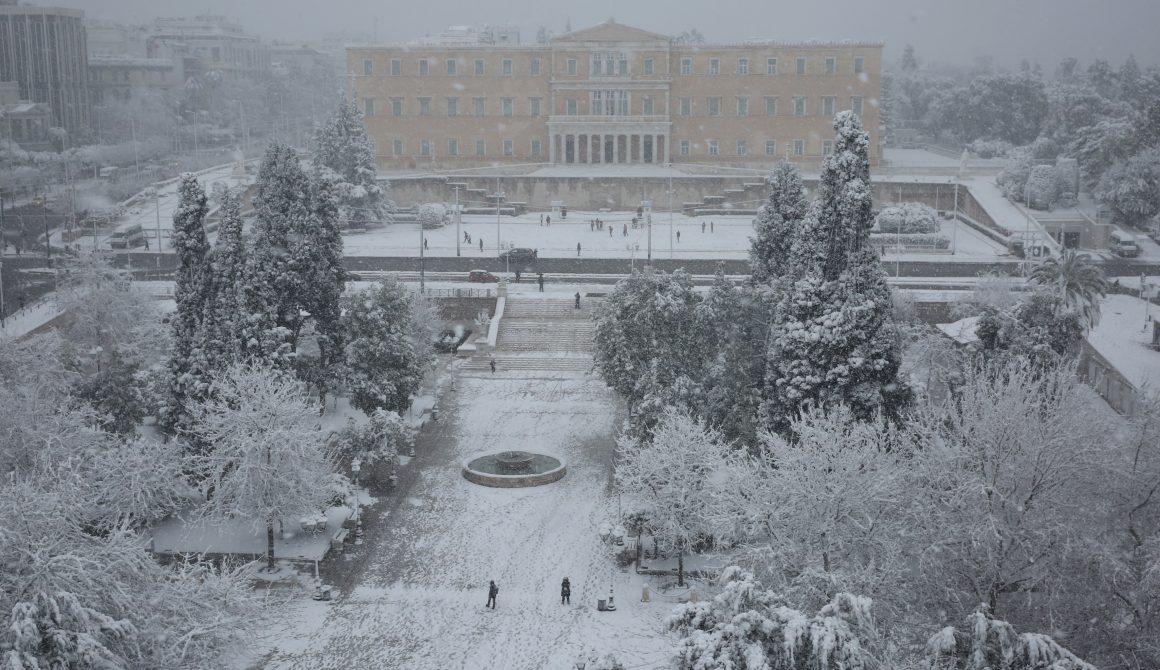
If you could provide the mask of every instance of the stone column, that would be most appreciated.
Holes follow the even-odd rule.
[[[653,162],[657,164],[661,163],[660,156],[661,158],[660,149],[661,134],[658,133],[653,135]]]
[[[586,136],[586,141],[585,143],[587,151],[587,163],[590,164],[594,163],[593,156],[593,143],[594,137],[591,133]]]
[[[554,165],[556,162],[556,134],[550,132],[549,137],[549,162]]]
[[[635,135],[630,133],[626,135],[626,164],[633,164],[633,142]]]
[[[671,133],[664,134],[664,143],[665,147],[664,154],[666,164],[671,162]]]

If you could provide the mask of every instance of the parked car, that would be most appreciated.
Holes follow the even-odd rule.
[[[136,247],[145,245],[145,236],[141,226],[137,224],[133,224],[113,232],[109,238],[109,244],[112,249],[131,249]]]
[[[1112,230],[1110,237],[1110,250],[1114,255],[1127,258],[1132,258],[1138,256],[1141,251],[1134,235],[1117,230]]]
[[[538,254],[537,250],[526,248],[515,248],[500,253],[498,257],[499,261],[506,261],[513,264],[524,263],[533,263],[537,260]]]
[[[473,330],[467,329],[457,334],[455,330],[448,329],[441,332],[434,344],[435,351],[445,353],[455,351],[471,336]]]
[[[493,283],[498,282],[498,278],[492,273],[482,270],[473,270],[469,272],[468,281],[474,283]]]

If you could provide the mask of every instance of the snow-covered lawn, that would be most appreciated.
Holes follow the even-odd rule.
[[[420,468],[420,479],[382,526],[367,529],[372,555],[353,590],[325,608],[305,599],[253,649],[263,668],[403,668],[414,670],[457,668],[571,668],[579,652],[592,648],[615,652],[628,667],[651,667],[667,659],[671,646],[660,622],[674,604],[661,596],[646,604],[639,601],[645,578],[618,570],[597,533],[615,512],[616,502],[608,493],[614,437],[618,422],[618,400],[603,383],[580,373],[544,379],[485,374],[461,377],[455,393],[448,393],[440,402],[450,412],[429,430],[411,467]],[[566,478],[554,484],[532,489],[500,490],[473,485],[462,478],[459,463],[469,455],[506,449],[532,450],[564,458],[570,467]],[[596,612],[596,600],[607,596],[614,586],[618,612]],[[488,580],[495,580],[500,588],[497,610],[485,610]],[[572,605],[559,604],[560,581],[566,576],[572,580]]]

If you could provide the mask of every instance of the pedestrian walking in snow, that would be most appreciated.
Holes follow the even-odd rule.
[[[679,230],[677,231],[676,232],[676,239],[679,244],[680,241],[680,236],[681,234]]]
[[[496,363],[494,359],[493,359],[489,361],[489,363],[490,369],[493,374],[496,372]]]
[[[611,237],[613,236],[613,231],[610,225],[608,228],[610,238]]]
[[[628,234],[628,225],[626,222],[623,226],[623,236],[627,236]]]
[[[706,228],[706,222],[702,221],[702,233],[704,233]]]
[[[483,252],[484,248],[484,244],[482,238],[479,243],[479,247],[481,252]]]
[[[424,249],[429,249],[429,246],[427,238],[424,237],[423,243],[424,245]]]
[[[544,216],[542,213],[539,218],[540,223],[540,227],[544,225]]]
[[[562,582],[561,589],[561,604],[570,604],[570,593],[571,591],[569,578],[565,577]]]
[[[551,218],[549,214],[545,217],[546,225],[550,227]]]
[[[715,230],[714,227],[714,222],[712,221],[710,221],[710,231],[712,234]]]
[[[594,231],[595,229],[595,220],[590,220],[590,231]]]
[[[578,291],[575,295],[575,309],[580,309],[580,302],[581,296],[579,292]]]
[[[577,254],[578,258],[580,256],[581,252],[581,243],[578,242],[576,246]]]
[[[499,591],[498,587],[494,581],[490,581],[488,595],[488,601],[484,608],[490,607],[494,610],[496,607],[496,597]]]
[[[538,282],[539,292],[543,292],[544,288],[544,283],[543,272],[538,273]]]
[[[148,240],[149,239],[145,239],[144,242],[146,251],[149,251],[150,247]]]
[[[516,284],[520,282],[521,275],[521,271],[517,270],[515,273],[515,278]]]

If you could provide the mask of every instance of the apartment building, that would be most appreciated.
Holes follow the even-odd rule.
[[[683,45],[669,37],[609,21],[597,26],[554,37],[545,45],[446,44],[348,48],[347,70],[350,93],[360,100],[381,168],[454,167],[489,164],[549,163],[554,164],[694,164],[760,166],[785,158],[808,165],[817,163],[832,149],[832,118],[838,111],[855,110],[871,136],[870,158],[875,165],[880,157],[878,99],[880,92],[882,43],[755,43],[720,45]]]
[[[20,99],[48,105],[52,112],[52,124],[73,132],[85,129],[89,123],[90,107],[87,85],[88,67],[83,12],[66,8],[16,5],[15,0],[0,0],[0,81],[18,82]]]

